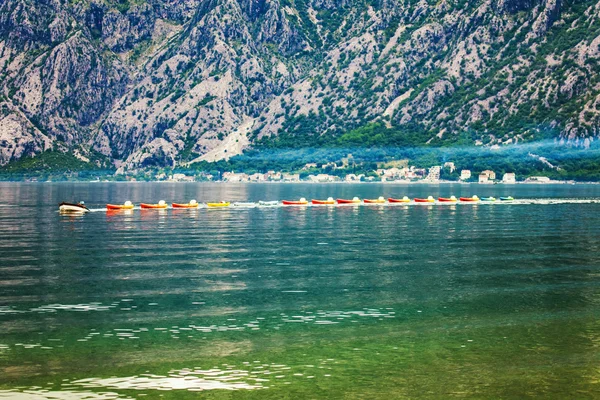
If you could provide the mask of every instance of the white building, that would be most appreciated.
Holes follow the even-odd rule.
[[[461,173],[460,180],[470,180],[472,175],[470,170],[462,170]]]
[[[515,173],[505,173],[503,176],[502,181],[503,183],[512,184],[516,183],[516,177]]]
[[[439,166],[434,166],[430,168],[429,167],[429,172],[426,178],[427,181],[439,181],[440,177],[441,169],[443,167]]]
[[[489,178],[488,174],[482,173],[483,174],[479,174],[478,181],[481,184],[488,184],[493,182],[489,179]]]
[[[265,174],[264,174],[257,173],[253,174],[248,177],[249,181],[254,182],[262,182],[266,180]]]
[[[222,176],[222,180],[226,182],[230,182],[234,183],[239,182],[247,182],[248,180],[248,175],[244,173],[224,172]]]
[[[282,180],[286,182],[296,182],[300,181],[300,174],[295,174],[286,173],[282,174]]]
[[[326,174],[320,174],[316,175],[309,175],[307,179],[312,182],[322,183],[327,182],[334,182],[338,180],[340,178]]]

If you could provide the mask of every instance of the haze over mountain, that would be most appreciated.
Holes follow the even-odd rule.
[[[71,152],[80,158],[127,168],[183,165],[196,160],[219,160],[256,145],[271,147],[401,145],[408,143],[499,145],[550,138],[585,147],[598,135],[600,107],[600,1],[532,0],[153,0],[4,0],[0,7],[0,165],[51,149]]]

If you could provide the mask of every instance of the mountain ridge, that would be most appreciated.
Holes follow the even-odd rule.
[[[99,163],[100,157],[86,157],[86,151],[101,153],[106,161],[124,171],[143,167],[188,165],[192,161],[226,159],[249,148],[313,146],[317,144],[387,145],[411,141],[432,145],[460,144],[467,136],[471,145],[504,145],[550,138],[586,148],[597,137],[600,94],[600,2],[555,0],[444,0],[440,1],[344,0],[239,0],[117,1],[113,0],[45,1],[7,0],[0,8],[0,165],[51,149],[72,152]]]

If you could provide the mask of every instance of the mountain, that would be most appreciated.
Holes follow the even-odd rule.
[[[530,0],[23,0],[5,0],[0,6],[0,165],[51,149],[70,153],[81,160],[128,169],[152,166],[174,166],[202,160],[212,161],[230,157],[250,148],[337,146],[475,145],[492,146],[549,139],[586,148],[598,134],[600,102],[600,1]]]

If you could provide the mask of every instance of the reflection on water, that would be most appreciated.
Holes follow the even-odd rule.
[[[0,207],[0,398],[128,398],[176,390],[177,398],[196,391],[209,390],[247,398],[283,398],[295,392],[299,398],[390,398],[390,393],[406,398],[452,396],[494,398],[533,396],[564,398],[575,392],[590,395],[597,381],[600,242],[600,186],[512,187],[357,185],[254,185],[86,184],[26,185],[0,185],[0,203],[20,204],[19,211]],[[290,198],[415,197],[469,195],[477,188],[477,195],[512,195],[519,199],[511,203],[280,207],[180,210],[133,210],[109,212],[103,208],[106,203],[205,200],[257,201]],[[83,200],[94,210],[84,216],[63,216],[55,211],[60,200]]]

